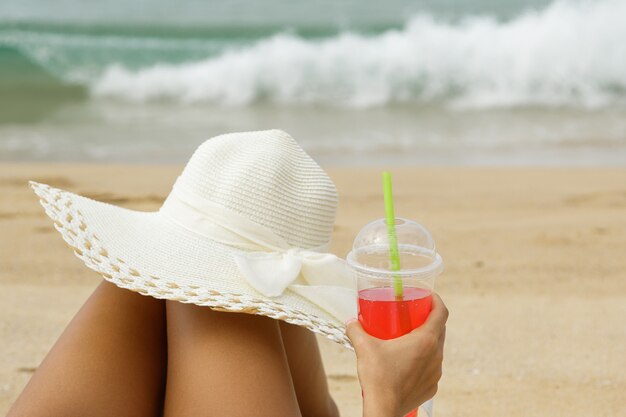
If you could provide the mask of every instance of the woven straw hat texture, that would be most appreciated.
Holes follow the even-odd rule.
[[[239,249],[221,244],[182,227],[158,212],[140,212],[97,201],[43,184],[30,182],[46,212],[65,241],[85,265],[116,285],[148,296],[205,306],[218,310],[263,315],[307,328],[349,348],[351,344],[345,334],[345,325],[311,302],[288,289],[279,297],[265,297],[249,285],[241,275],[233,259]],[[287,133],[277,130],[226,134],[207,140],[194,153],[175,184],[185,192],[222,206],[272,230],[294,247],[311,248],[320,246],[330,241],[338,198],[334,184],[325,172],[300,147]]]

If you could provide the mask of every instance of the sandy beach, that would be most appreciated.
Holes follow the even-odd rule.
[[[450,310],[444,372],[435,404],[436,416],[550,416],[625,416],[626,412],[626,256],[626,169],[407,168],[394,170],[397,215],[417,219],[431,229],[447,267],[437,285]],[[28,187],[29,178],[109,203],[140,210],[157,210],[182,167],[51,164],[1,164],[0,175],[0,414],[5,413],[60,333],[101,278],[83,266],[63,242]],[[383,215],[378,169],[335,168],[327,170],[339,187],[340,203],[332,250],[344,257],[357,231],[365,223]],[[361,416],[360,394],[353,353],[320,338],[332,394],[345,417]]]

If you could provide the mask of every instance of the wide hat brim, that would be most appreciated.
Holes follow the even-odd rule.
[[[106,280],[120,287],[151,297],[210,307],[215,310],[262,315],[306,328],[346,347],[351,348],[351,344],[345,333],[345,324],[311,302],[288,289],[278,297],[266,297],[246,283],[233,259],[234,248],[221,244],[182,228],[158,212],[146,212],[131,210],[91,199],[66,191],[31,181],[30,185],[38,196],[42,205],[65,241],[86,266],[102,275]]]

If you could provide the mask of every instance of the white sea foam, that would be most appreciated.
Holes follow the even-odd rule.
[[[439,21],[425,14],[415,16],[400,30],[392,30],[371,37],[347,32],[325,40],[308,40],[289,34],[281,34],[261,40],[253,45],[229,50],[201,61],[175,65],[159,65],[132,71],[120,65],[110,65],[91,86],[92,95],[133,101],[170,100],[184,102],[205,102],[227,105],[243,105],[259,101],[286,103],[316,103],[363,107],[382,105],[395,102],[440,103],[450,106],[469,108],[545,105],[594,108],[610,105],[626,105],[626,0],[601,0],[597,1],[557,1],[541,11],[530,11],[504,23],[490,17],[471,17],[455,23]]]

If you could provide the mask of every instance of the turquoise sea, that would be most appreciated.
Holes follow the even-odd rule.
[[[0,160],[93,161],[155,163],[184,162],[199,143],[217,133],[282,127],[323,163],[347,165],[373,164],[626,166],[626,0],[501,0],[355,1],[221,0],[217,1],[115,0],[93,3],[76,0],[5,0],[0,3]]]

